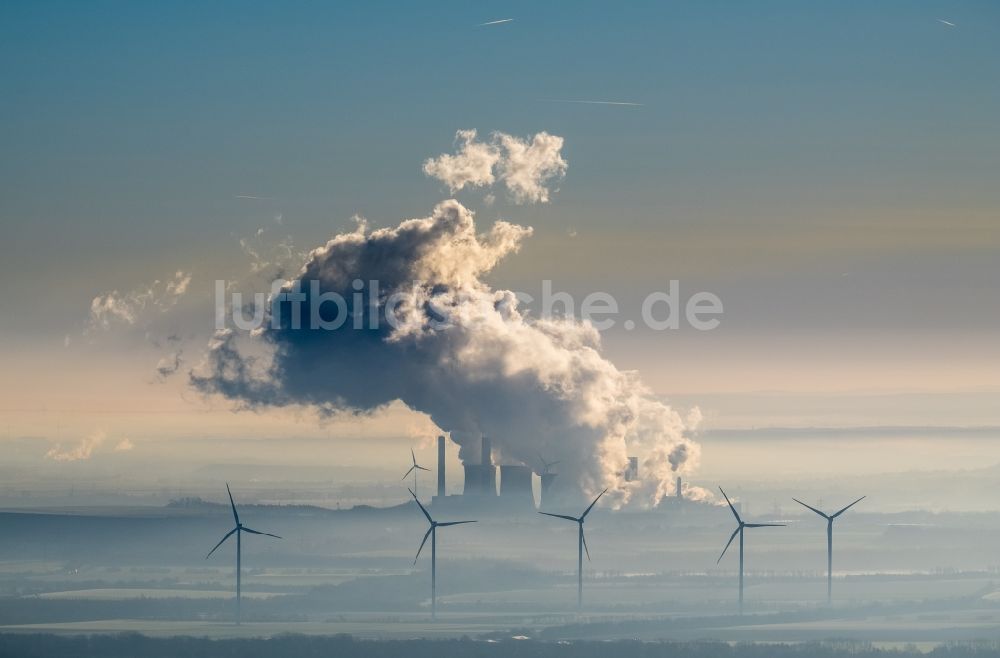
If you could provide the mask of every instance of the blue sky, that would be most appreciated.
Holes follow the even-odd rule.
[[[526,136],[542,130],[564,137],[568,172],[549,205],[484,205],[480,194],[458,193],[484,223],[500,217],[535,227],[536,235],[492,276],[495,284],[534,291],[543,277],[570,291],[610,290],[627,305],[676,278],[689,290],[713,290],[727,305],[723,327],[709,334],[608,333],[607,352],[624,367],[639,369],[657,391],[682,397],[783,389],[791,393],[997,390],[1000,263],[1000,86],[1000,8],[993,2],[803,3],[799,2],[495,3],[241,3],[9,2],[0,7],[0,217],[3,227],[0,290],[8,309],[0,315],[1,351],[17,364],[0,383],[13,412],[45,403],[61,386],[54,370],[61,359],[86,373],[98,362],[121,374],[120,389],[148,386],[142,396],[181,395],[148,383],[149,355],[124,338],[54,355],[67,335],[80,335],[93,296],[190,270],[200,299],[243,258],[237,241],[262,227],[291,235],[302,248],[315,246],[362,214],[378,227],[425,214],[449,192],[419,170],[424,159],[448,151],[458,128]],[[195,309],[178,327],[202,338],[211,320]],[[968,417],[989,420],[976,397],[944,424]],[[583,105],[555,100],[627,101],[639,106]],[[723,423],[729,403],[714,397]]]

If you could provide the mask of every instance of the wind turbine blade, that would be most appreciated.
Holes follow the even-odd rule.
[[[606,493],[608,489],[606,487],[594,500],[581,516],[580,518],[581,522],[589,513],[596,504],[601,497]]]
[[[401,480],[405,480],[413,471],[415,467],[411,467],[402,477]]]
[[[769,527],[786,527],[786,524],[774,523],[745,523],[744,527],[752,528]]]
[[[474,523],[478,521],[475,520],[465,520],[463,521],[443,522],[436,524],[440,527],[447,526],[452,526],[462,524]]]
[[[856,500],[847,506],[837,512],[833,514],[831,518],[835,518],[839,516],[858,503],[862,500],[866,498],[866,496],[862,496],[862,497]]]
[[[740,523],[742,523],[742,519],[731,502],[724,490],[720,487],[720,491],[723,495],[725,499],[736,519]]]
[[[258,531],[249,528],[244,526],[242,530],[253,534],[262,535],[268,536],[281,539],[282,537],[275,534]]]
[[[585,534],[586,533],[581,532],[581,537],[585,552],[587,556],[588,561],[592,561],[589,553],[589,549],[586,541]]]
[[[432,525],[434,522],[431,516],[417,498],[416,494],[412,490],[408,489],[415,501],[426,518]]]
[[[816,508],[813,507],[793,497],[794,501],[805,507],[826,519],[832,518],[830,516]]]
[[[582,520],[575,517],[566,515],[556,514],[543,512],[539,512],[539,514],[546,515],[552,517],[563,519],[578,523]]]
[[[207,560],[225,541],[238,530],[238,528],[234,528],[226,534],[213,548],[206,556]]]
[[[426,532],[420,545],[414,560],[415,565],[423,548],[428,538],[434,530],[433,524]]]
[[[429,469],[419,465],[415,465],[414,468],[420,470],[429,472],[431,470]]]
[[[412,448],[411,449],[411,456],[413,465],[416,466],[415,454]]]
[[[742,525],[741,525],[734,531],[728,541],[718,559],[716,564],[720,563],[722,558],[726,553],[729,547],[741,529]]]
[[[239,517],[233,499],[228,483],[226,483],[227,492],[231,503],[232,512],[236,523],[238,526],[240,523]]]

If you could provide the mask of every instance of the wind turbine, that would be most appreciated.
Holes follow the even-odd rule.
[[[585,519],[597,502],[607,491],[607,488],[601,492],[587,508],[580,517],[576,517],[544,512],[538,512],[541,514],[578,523],[578,608],[582,608],[582,580],[583,558],[584,551],[586,551],[588,561],[590,560],[589,549],[586,543],[583,526]]]
[[[814,512],[827,520],[828,569],[828,604],[832,604],[832,558],[833,544],[832,540],[833,524],[834,520],[867,496],[863,496],[836,512],[829,515],[797,499],[793,498],[794,501]]]
[[[431,470],[417,464],[413,450],[411,447],[411,452],[412,464],[411,468],[407,471],[401,479],[405,479],[412,472],[414,476],[414,485],[413,492],[416,492],[417,488],[417,471],[419,470],[428,471]]]
[[[552,471],[550,469],[554,466],[562,462],[559,461],[547,462],[539,451],[538,456],[539,460],[543,466],[543,470],[542,474],[548,474]]]
[[[738,524],[717,561],[719,564],[738,533],[740,539],[739,544],[739,601],[740,611],[742,614],[744,597],[744,529],[749,528],[772,527],[782,527],[786,524],[764,523],[748,523],[744,522],[729,499],[724,490],[720,487],[722,493]]]
[[[240,615],[241,595],[241,534],[244,532],[252,534],[268,536],[281,539],[281,537],[274,534],[257,531],[243,525],[238,515],[228,483],[227,482],[226,486],[230,501],[235,523],[235,527],[224,536],[206,556],[207,560],[231,535],[236,534],[236,623],[240,624],[241,619]]]
[[[477,522],[474,520],[470,520],[446,522],[439,522],[434,520],[417,498],[416,494],[413,490],[409,490],[415,501],[426,518],[430,525],[423,538],[414,560],[415,565],[429,535],[432,543],[431,552],[432,581],[431,584],[431,605],[432,619],[436,619],[436,531],[438,527],[443,527]]]

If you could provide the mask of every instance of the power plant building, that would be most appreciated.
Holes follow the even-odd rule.
[[[490,438],[483,436],[481,446],[480,464],[464,464],[465,479],[464,496],[494,497],[497,495],[496,484],[496,468],[492,462],[492,448]]]

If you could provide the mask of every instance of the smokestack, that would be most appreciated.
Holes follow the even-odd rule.
[[[437,495],[443,498],[446,494],[446,473],[445,469],[446,447],[446,440],[443,435],[438,437],[438,456],[437,485]]]
[[[484,435],[481,440],[481,465],[486,466],[492,465],[491,444],[491,439]]]
[[[680,475],[676,479],[676,497],[679,501],[683,499],[682,484],[682,479]]]

